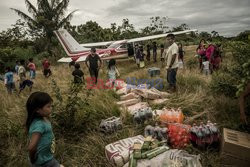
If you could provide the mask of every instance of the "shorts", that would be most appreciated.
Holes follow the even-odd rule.
[[[44,69],[43,74],[45,75],[43,76],[48,76],[48,73],[50,77],[51,73],[51,70],[49,69]]]
[[[30,87],[32,87],[33,83],[32,81],[28,80],[24,80],[21,84],[20,82],[19,89],[22,90],[27,86]]]
[[[30,77],[31,79],[35,79],[36,75],[36,71],[34,70],[30,70]]]
[[[6,86],[8,92],[13,92],[11,91],[15,89],[15,85],[14,82],[12,83],[7,83]]]

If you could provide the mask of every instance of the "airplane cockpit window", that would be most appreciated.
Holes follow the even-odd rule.
[[[114,44],[116,43],[112,44],[107,48],[115,48],[119,47],[120,44],[116,44],[118,43]]]
[[[123,44],[118,48],[123,49],[127,49],[127,44]]]

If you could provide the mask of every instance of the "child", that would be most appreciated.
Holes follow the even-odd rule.
[[[116,75],[118,78],[120,75],[120,74],[116,66],[116,62],[115,59],[111,59],[109,62],[108,67],[108,80],[113,83],[111,84],[114,85],[116,79]]]
[[[36,73],[36,67],[34,63],[33,62],[33,58],[29,58],[29,62],[28,67],[30,71],[30,79],[35,79]]]
[[[15,67],[15,72],[18,76],[18,69],[20,65],[20,63],[17,59]]]
[[[26,125],[26,130],[28,134],[29,140],[28,148],[29,154],[29,159],[32,165],[30,166],[35,167],[60,167],[60,166],[59,162],[55,159],[53,155],[55,147],[55,141],[54,136],[49,118],[51,111],[52,99],[49,94],[42,92],[33,92],[29,97],[26,103],[27,116]]]
[[[11,72],[10,67],[7,67],[6,70],[6,72],[4,76],[4,83],[6,87],[9,94],[11,94],[14,89],[15,91],[15,84],[13,80],[13,72]]]
[[[46,56],[42,63],[43,67],[43,73],[46,78],[47,78],[52,75],[52,73],[50,69],[50,65],[49,61],[47,57]]]
[[[143,52],[143,48],[142,44],[139,48],[139,56],[140,54],[139,59],[139,67],[141,68],[145,67],[144,57],[145,55]]]
[[[72,73],[72,74],[74,77],[74,83],[76,84],[80,84],[85,82],[83,82],[84,80],[84,74],[82,70],[80,70],[80,64],[77,63],[74,65],[75,69]]]
[[[209,66],[210,64],[206,56],[204,57],[203,58],[203,59],[201,71],[202,72],[206,75],[210,74],[210,70]]]
[[[23,89],[27,86],[30,88],[30,93],[32,89],[33,82],[27,79],[26,78],[26,69],[24,68],[25,60],[21,60],[20,62],[21,66],[20,64],[18,71],[19,81],[19,93],[17,94],[20,94]]]

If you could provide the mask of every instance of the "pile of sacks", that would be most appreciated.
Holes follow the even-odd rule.
[[[166,92],[162,92],[154,88],[153,87],[149,89],[149,85],[144,84],[136,86],[135,85],[131,85],[124,83],[121,86],[120,84],[120,89],[115,92],[119,95],[121,95],[120,100],[122,100],[116,103],[121,106],[126,109],[126,110],[132,114],[133,114],[136,110],[148,107],[150,105],[146,102],[142,102],[143,99],[145,99],[151,104],[159,104],[163,103],[168,100],[167,98],[169,95],[170,94]]]

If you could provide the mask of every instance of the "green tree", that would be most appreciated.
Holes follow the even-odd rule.
[[[105,36],[103,29],[97,22],[92,21],[88,21],[84,24],[80,24],[82,25],[77,26],[77,31],[78,35],[77,40],[81,43],[98,42],[104,41],[104,34]]]
[[[44,47],[49,51],[47,52],[52,53],[51,50],[52,39],[53,35],[53,31],[58,29],[62,27],[68,22],[69,22],[73,15],[74,11],[70,13],[65,17],[65,13],[67,9],[69,2],[69,0],[37,0],[37,7],[34,6],[29,0],[25,0],[26,6],[28,10],[28,11],[31,16],[17,9],[11,8],[14,11],[22,18],[26,21],[31,31],[34,32],[36,36],[43,37],[46,41]]]
[[[180,31],[189,30],[190,29],[188,25],[184,23],[176,27],[173,27],[173,31],[172,29],[173,32]]]

